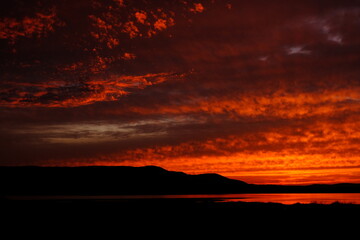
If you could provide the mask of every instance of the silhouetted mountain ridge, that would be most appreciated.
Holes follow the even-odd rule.
[[[88,167],[0,167],[1,195],[100,195],[157,194],[209,194],[232,193],[253,193],[286,192],[360,192],[360,184],[308,185],[310,186],[294,186],[260,185],[248,184],[242,181],[227,178],[218,174],[212,173],[195,175],[191,175],[181,172],[169,171],[157,166],[134,167],[126,166],[111,167],[97,166],[90,166]]]

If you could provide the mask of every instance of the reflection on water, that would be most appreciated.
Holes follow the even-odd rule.
[[[219,202],[270,202],[286,204],[305,203],[313,203],[330,204],[334,202],[360,204],[360,193],[275,193],[271,194],[269,193],[263,194],[257,193],[259,194],[207,194],[185,195],[137,195],[95,196],[32,196],[8,197],[12,199],[23,200],[64,200],[68,199],[87,200],[119,200],[164,199],[188,199],[211,200]]]
[[[306,203],[313,203],[330,204],[336,202],[347,203],[360,204],[360,193],[290,193],[286,194],[282,193],[283,194],[234,194],[237,195],[242,195],[240,196],[230,196],[222,201],[230,202],[231,201],[258,202],[273,202],[285,204]]]

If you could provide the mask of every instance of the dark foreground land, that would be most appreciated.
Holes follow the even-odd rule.
[[[215,174],[189,175],[184,173],[172,172],[156,167],[133,168],[126,167],[54,168],[40,168],[34,167],[12,168],[0,168],[1,191],[0,196],[0,215],[2,223],[1,230],[15,229],[10,232],[14,234],[21,232],[50,230],[54,233],[60,233],[70,228],[87,232],[98,229],[104,232],[114,230],[118,235],[131,234],[131,237],[124,239],[138,239],[137,234],[152,236],[151,232],[156,232],[156,237],[167,231],[172,234],[167,237],[173,239],[186,238],[185,233],[192,236],[195,232],[203,236],[212,236],[213,232],[224,234],[231,233],[241,236],[247,234],[258,235],[283,233],[292,231],[291,239],[303,232],[319,232],[323,234],[341,231],[342,239],[348,234],[358,231],[360,211],[360,205],[335,203],[326,205],[318,204],[298,204],[288,205],[272,203],[220,202],[215,199],[198,199],[194,198],[184,199],[95,199],[85,198],[89,195],[164,194],[197,194],[279,192],[360,192],[359,184],[315,185],[298,187],[280,186],[264,186],[248,184],[244,182],[230,179]],[[56,196],[72,196],[86,196],[72,199],[56,198]],[[36,196],[52,196],[48,199],[36,198]],[[28,198],[23,196],[35,196]]]
[[[287,235],[289,231],[296,235],[317,233],[321,235],[335,233],[351,237],[353,233],[357,234],[359,226],[360,205],[335,203],[327,205],[317,204],[299,204],[287,205],[275,203],[220,202],[209,199],[143,199],[121,200],[83,200],[2,200],[0,210],[2,214],[1,219],[6,221],[5,228],[12,227],[26,229],[30,226],[31,231],[35,230],[50,229],[56,232],[62,232],[70,228],[78,230],[91,231],[97,229],[105,229],[134,236],[145,234],[149,236],[156,236],[164,231],[181,237],[197,234],[210,237],[214,234],[234,234],[258,236],[268,235],[274,237],[281,233]],[[154,235],[150,234],[155,231]]]

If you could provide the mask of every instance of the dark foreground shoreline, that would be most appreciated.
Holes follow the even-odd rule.
[[[170,219],[178,217],[189,217],[201,218],[206,221],[207,216],[211,216],[221,218],[229,218],[241,216],[244,219],[258,218],[270,216],[273,218],[288,218],[312,216],[321,218],[334,217],[351,218],[357,220],[360,215],[360,204],[343,203],[335,202],[331,204],[322,204],[316,203],[304,204],[298,203],[289,205],[278,203],[244,202],[239,201],[235,202],[223,202],[216,199],[195,199],[190,198],[182,199],[88,199],[68,199],[14,200],[4,199],[0,200],[0,209],[4,216],[42,216],[50,218],[57,216],[77,216],[81,218],[86,218],[87,216],[111,218],[118,216],[129,219],[133,218],[142,219],[160,217]]]
[[[4,198],[0,199],[0,208],[3,211],[10,210],[15,212],[19,210],[37,211],[41,212],[42,210],[49,209],[61,211],[80,211],[89,209],[102,211],[110,208],[113,212],[122,211],[122,213],[142,212],[163,212],[168,210],[177,211],[191,210],[200,211],[217,211],[225,213],[229,210],[234,211],[242,211],[242,213],[261,211],[261,212],[272,211],[285,214],[298,212],[301,213],[309,211],[316,211],[343,212],[360,213],[360,204],[334,202],[330,204],[315,203],[304,203],[286,204],[271,202],[266,203],[262,202],[250,202],[236,201],[230,202],[226,201],[222,201],[221,197],[217,198],[162,198],[115,199],[87,198],[85,196],[82,198],[70,198],[58,199],[54,198],[32,199],[10,199]]]
[[[360,209],[360,205],[336,203],[330,204],[296,204],[288,205],[277,203],[236,202],[219,202],[212,199],[151,199],[113,200],[88,200],[84,199],[70,200],[11,200],[1,199],[0,203],[1,219],[6,223],[1,226],[6,230],[11,229],[12,234],[33,232],[37,235],[45,229],[55,234],[79,232],[81,237],[83,233],[100,232],[104,234],[114,234],[122,239],[126,236],[133,236],[125,239],[140,239],[140,237],[151,237],[171,239],[187,239],[191,236],[197,236],[202,239],[209,237],[220,236],[220,239],[226,239],[232,236],[250,236],[267,237],[288,236],[289,232],[297,236],[301,235],[305,237],[309,234],[322,236],[326,235],[331,236],[332,232],[340,233],[342,237],[351,236],[358,232]]]

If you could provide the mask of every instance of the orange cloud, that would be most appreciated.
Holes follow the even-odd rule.
[[[145,20],[147,19],[147,15],[146,12],[142,11],[138,12],[136,12],[135,15],[136,18],[139,23],[145,24]]]
[[[154,24],[154,28],[157,30],[161,30],[159,31],[166,29],[167,27],[166,22],[167,21],[163,19],[158,19]]]
[[[94,29],[91,33],[92,37],[105,44],[110,48],[112,48],[120,44],[120,40],[123,36],[119,33],[125,33],[131,39],[138,37],[150,37],[170,27],[175,25],[174,14],[173,12],[165,9],[159,8],[154,11],[150,9],[126,9],[127,11],[125,15],[124,12],[123,4],[119,5],[116,5],[110,8],[100,16],[96,15],[91,15],[88,17],[92,20]],[[119,16],[127,16],[124,18]]]
[[[168,104],[160,105],[155,108],[151,108],[139,106],[135,106],[129,107],[126,111],[144,114],[183,114],[196,113],[219,114],[224,114],[233,118],[244,117],[253,117],[280,118],[289,119],[315,116],[334,115],[348,111],[356,112],[360,110],[360,89],[355,87],[351,89],[346,89],[328,90],[320,92],[305,93],[307,92],[289,93],[283,91],[267,94],[258,93],[254,92],[246,94],[233,94],[225,96],[212,96],[204,98],[194,96],[186,98],[183,103],[177,101],[176,105]]]
[[[325,156],[329,158],[338,154],[347,157],[357,157],[358,152],[354,152],[352,149],[357,146],[360,135],[357,131],[359,127],[358,119],[356,118],[342,124],[336,123],[331,124],[323,121],[318,122],[313,126],[299,126],[298,129],[291,127],[287,127],[271,129],[267,131],[253,131],[249,133],[240,133],[237,135],[230,135],[226,137],[216,138],[203,141],[195,141],[185,142],[175,146],[162,146],[145,149],[139,149],[128,152],[130,159],[155,159],[160,160],[166,158],[170,158],[202,156],[231,156],[238,153],[249,155],[263,155],[264,157],[273,155],[277,157],[304,155],[312,156],[319,155]],[[315,163],[310,165],[301,161],[292,162],[292,167],[298,167],[303,165],[314,166]],[[354,163],[350,161],[344,161],[348,164],[360,164],[360,162]],[[324,160],[315,165],[324,165]],[[316,161],[313,159],[309,159],[305,161]],[[272,164],[265,164],[267,168]],[[258,165],[262,168],[265,166]],[[338,161],[334,158],[334,162]]]
[[[201,3],[194,3],[192,8],[190,8],[191,13],[192,12],[199,13],[203,12],[205,8],[203,6]]]
[[[128,34],[130,38],[134,38],[138,36],[139,34],[139,30],[137,26],[135,25],[133,21],[130,21],[126,22],[123,26],[122,32],[123,32]]]
[[[132,53],[125,52],[121,58],[125,60],[132,60],[136,58],[136,55]]]

